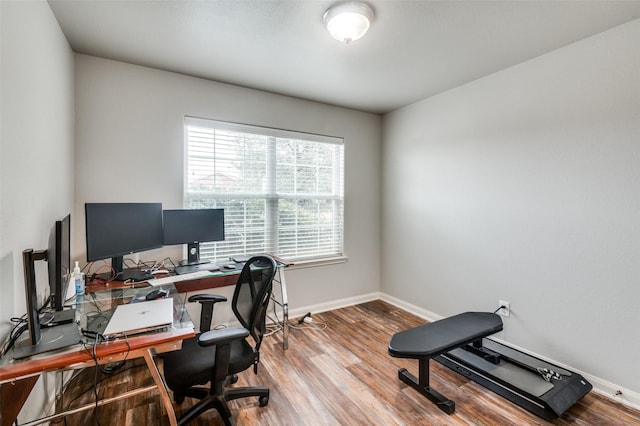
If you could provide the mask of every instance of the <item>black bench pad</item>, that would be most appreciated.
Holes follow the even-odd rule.
[[[488,312],[466,312],[394,334],[389,344],[388,351],[390,355],[395,357],[416,359],[423,358],[431,358],[500,331],[504,328],[501,318],[496,314]]]

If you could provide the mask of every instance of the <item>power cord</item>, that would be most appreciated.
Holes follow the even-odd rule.
[[[290,324],[289,327],[290,328],[298,330],[312,330],[321,331],[326,329],[327,327],[326,323],[319,321],[313,319],[310,312],[308,312],[299,319],[296,324]]]
[[[10,333],[8,337],[4,343],[0,352],[0,358],[4,357],[7,352],[11,349],[22,334],[22,333],[28,329],[28,324],[26,319],[24,316],[20,318],[11,318],[11,322],[14,322],[15,324]]]
[[[10,333],[8,337],[3,344],[0,350],[0,358],[3,358],[10,349],[14,346],[16,342],[21,336],[28,328],[27,314],[26,313],[19,317],[14,317],[10,318],[10,321],[15,324]],[[38,315],[39,315],[46,310],[50,301],[50,298],[47,298],[46,302],[38,310]]]
[[[305,330],[312,330],[321,331],[326,329],[327,327],[326,323],[312,320],[311,312],[308,312],[300,318],[295,323],[290,321],[289,320],[288,329]],[[267,326],[267,333],[265,333],[265,337],[276,333],[282,330],[285,324],[279,319],[276,308],[276,303],[272,304],[273,314],[273,318],[270,314],[266,316],[271,320],[271,324]]]
[[[95,336],[92,347],[87,347],[87,342],[82,342],[85,350],[91,357],[94,361],[95,365],[93,390],[94,390],[95,405],[93,413],[94,421],[98,426],[100,426],[98,415],[99,400],[98,385],[101,381],[98,380],[98,371],[102,372],[105,374],[110,374],[123,366],[129,355],[131,348],[127,335],[124,336],[127,347],[127,351],[120,365],[117,365],[119,363],[112,363],[117,367],[107,368],[103,368],[99,363],[97,355],[97,347],[99,343],[109,340],[107,339],[100,333],[87,330],[82,330],[82,334],[86,337]]]
[[[102,264],[97,268],[95,272],[91,272],[94,262],[92,262],[86,265],[82,268],[88,268],[86,274],[87,278],[87,282],[93,281],[99,283],[106,284],[112,281],[116,278],[117,274],[115,270],[111,265],[106,263],[106,261],[102,261]],[[109,272],[109,278],[101,278],[98,276],[107,272]]]
[[[62,400],[61,403],[65,411],[70,410],[75,402],[88,392],[94,390],[94,384],[92,384],[84,389],[80,390],[76,396],[65,404]],[[116,375],[107,376],[103,377],[98,381],[98,385],[104,381],[116,376],[141,367],[146,367],[147,364],[141,363],[132,365],[127,368],[119,370]],[[64,387],[61,393],[63,396],[73,381],[81,376],[82,372],[86,371],[86,369],[82,369],[77,371],[67,382]],[[65,426],[67,424],[66,417],[62,418],[51,423],[53,424],[58,424],[64,422]]]
[[[152,266],[148,269],[151,274],[155,271],[161,270],[165,270],[168,268],[167,267],[164,262],[169,262],[171,265],[171,269],[175,269],[176,265],[175,264],[170,257],[166,257],[160,261],[154,261]],[[146,267],[147,265],[143,263]]]
[[[308,312],[302,317],[298,320],[298,324],[302,324],[306,322],[308,323],[312,323],[311,312]]]
[[[272,322],[266,326],[266,332],[263,337],[266,337],[272,335],[278,332],[283,329],[283,322],[279,318],[277,312],[275,303],[270,303],[273,311],[273,317],[267,313],[267,318]]]
[[[91,356],[95,363],[96,367],[94,371],[94,381],[93,386],[95,406],[94,407],[93,414],[94,422],[99,426],[100,424],[98,417],[99,398],[98,389],[98,376],[99,364],[96,351],[98,343],[99,343],[101,334],[95,333],[95,338],[93,344],[91,348],[87,347],[87,342],[82,342],[86,352]],[[82,330],[82,334],[86,336],[86,333],[94,334],[85,330]]]

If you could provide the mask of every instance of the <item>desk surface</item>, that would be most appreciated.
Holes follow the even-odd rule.
[[[236,284],[238,275],[242,269],[235,270],[229,270],[212,272],[212,275],[207,277],[174,282],[172,285],[176,288],[179,293],[184,293],[209,289],[227,286],[232,286]],[[121,289],[138,289],[151,288],[151,285],[145,281],[133,283],[127,283],[120,281],[110,281],[106,283],[95,281],[87,284],[85,288],[86,293],[92,293],[106,290]],[[158,278],[169,276],[167,275],[159,275]]]
[[[222,287],[235,285],[237,281],[237,275],[242,271],[243,263],[236,262],[236,269],[231,269],[221,268],[220,270],[211,272],[212,275],[207,277],[174,282],[173,284],[179,293],[184,293]],[[142,288],[151,286],[146,281],[134,283],[125,283],[121,281],[110,281],[106,283],[96,281],[87,283],[85,290],[88,293],[110,289],[131,288]],[[272,255],[269,255],[275,259],[279,267],[285,267],[292,266],[293,263]],[[165,277],[169,275],[160,275],[157,277]]]
[[[118,339],[96,345],[94,354],[94,339],[83,337],[84,343],[18,360],[12,359],[10,350],[0,362],[0,383],[4,383],[85,362],[96,362],[94,357],[105,362],[110,362],[110,358],[122,353],[132,352],[136,350],[168,344],[167,350],[175,343],[179,344],[183,339],[194,336],[193,324],[175,287],[171,284],[160,287],[169,291],[169,297],[173,298],[174,304],[174,318],[172,326],[158,331],[131,336],[126,339]],[[120,288],[97,291],[76,297],[74,305],[76,312],[76,321],[81,329],[102,332],[106,326],[111,314],[117,305],[128,303],[137,295],[145,294],[151,289],[143,288]]]

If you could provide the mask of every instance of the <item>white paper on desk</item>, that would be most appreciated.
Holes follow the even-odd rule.
[[[178,275],[173,275],[166,277],[153,279],[147,281],[150,285],[154,286],[158,286],[182,281],[199,279],[210,276],[217,275],[210,271],[204,271],[198,271],[186,274]]]

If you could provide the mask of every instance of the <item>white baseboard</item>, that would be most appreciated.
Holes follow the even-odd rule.
[[[584,373],[579,373],[594,385],[593,391],[599,394],[614,400],[626,406],[640,410],[640,394],[619,386],[600,378]]]
[[[419,317],[431,322],[442,319],[443,317],[432,312],[421,308],[417,306],[391,296],[387,295],[383,293],[380,293],[380,299],[384,301],[407,311]]]
[[[359,304],[375,300],[382,299],[382,294],[378,292],[368,294],[337,300],[299,308],[289,309],[289,318],[301,317],[309,312],[314,313],[319,313]]]
[[[289,312],[289,318],[301,317],[308,312],[315,313],[319,313],[354,305],[380,299],[428,321],[434,321],[444,318],[434,313],[402,300],[388,295],[381,292],[376,292],[368,294],[294,309]],[[581,375],[591,383],[593,387],[593,391],[603,396],[635,409],[640,409],[640,393],[635,392],[612,383],[600,378],[574,368],[563,364],[507,342],[500,339],[493,339],[499,342],[511,347],[519,351],[575,372]]]

